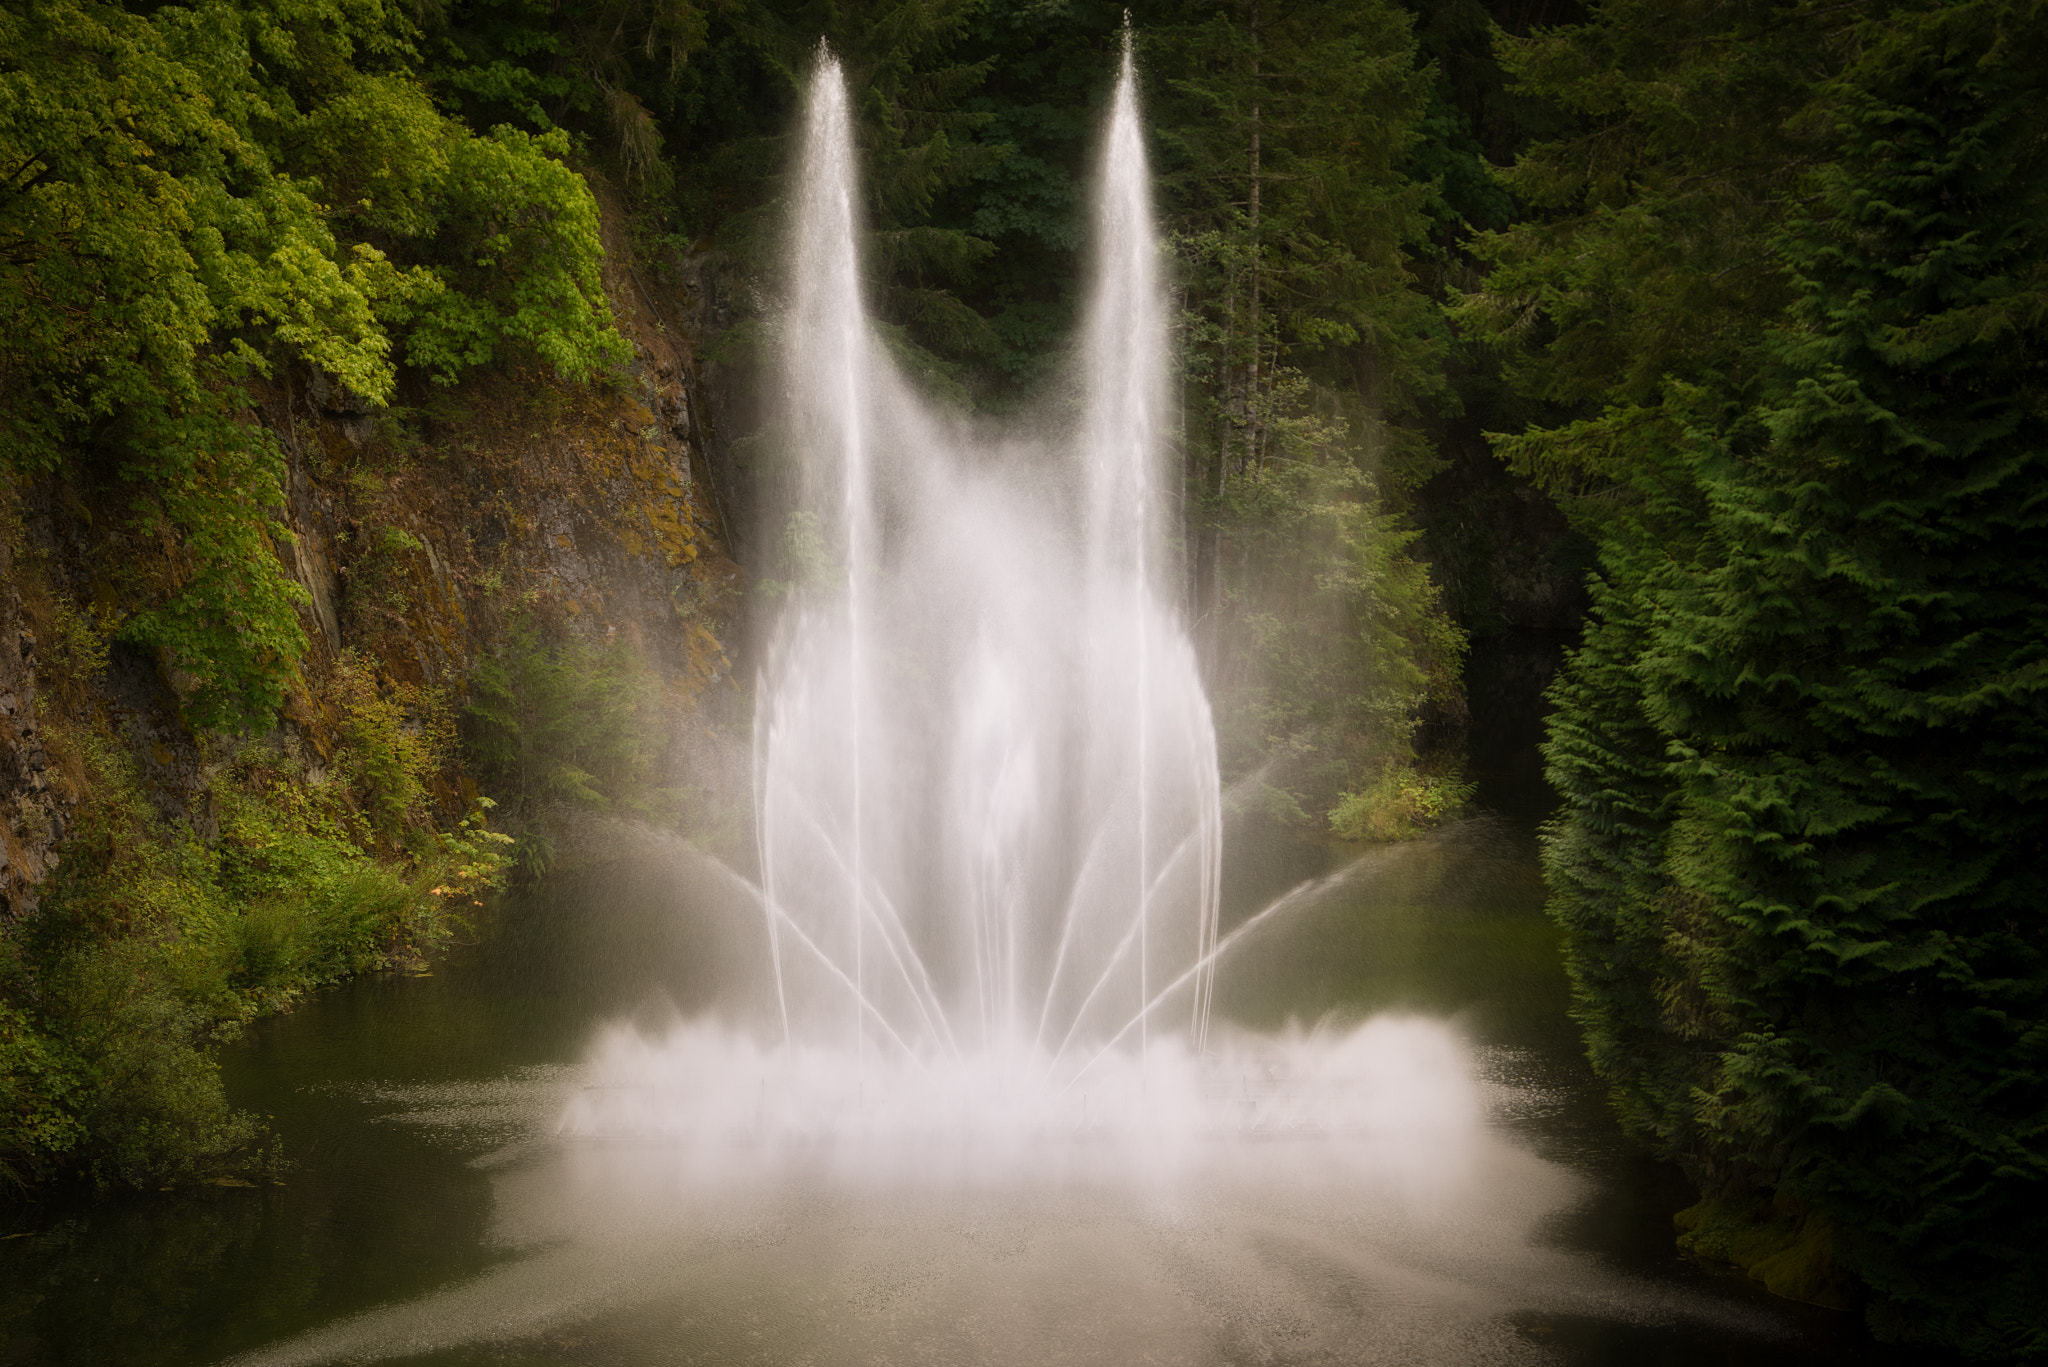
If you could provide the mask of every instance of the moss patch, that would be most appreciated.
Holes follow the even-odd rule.
[[[1718,1197],[1706,1199],[1674,1216],[1679,1246],[1696,1257],[1736,1267],[1780,1297],[1835,1309],[1853,1309],[1857,1302],[1857,1281],[1839,1258],[1837,1226],[1825,1216],[1802,1208],[1788,1199]]]

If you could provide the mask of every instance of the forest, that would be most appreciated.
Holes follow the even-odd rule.
[[[748,611],[806,575],[807,527],[770,516],[788,460],[763,433],[800,90],[823,42],[846,68],[867,184],[868,294],[894,356],[930,392],[976,414],[1014,416],[1069,404],[1094,141],[1126,24],[1135,40],[1171,294],[1184,594],[1235,802],[1270,830],[1347,843],[1409,840],[1471,810],[1468,740],[1491,686],[1466,669],[1486,643],[1536,631],[1565,644],[1548,691],[1543,869],[1587,1052],[1628,1134],[1693,1184],[1681,1239],[1791,1297],[1859,1308],[1874,1332],[1991,1360],[2048,1359],[2048,370],[2048,6],[2026,0],[1138,0],[193,0],[11,0],[0,13],[0,642],[0,1186],[158,1188],[276,1163],[260,1123],[226,1104],[210,1051],[254,1020],[353,973],[423,966],[495,889],[574,858],[570,811],[630,816],[720,848],[745,846],[729,753],[689,735],[744,733]],[[674,645],[595,627],[578,597],[523,588],[506,539],[586,540],[505,465],[541,424],[606,453]],[[306,508],[325,500],[333,585],[308,571]],[[650,453],[688,443],[680,475],[650,474]]]

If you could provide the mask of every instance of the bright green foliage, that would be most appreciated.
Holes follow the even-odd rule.
[[[1777,12],[1781,45],[1743,56],[1644,32],[1616,5],[1583,34],[1555,35],[1523,71],[1598,116],[1577,160],[1553,146],[1520,174],[1603,211],[1502,240],[1504,294],[1479,306],[1498,322],[1523,299],[1552,330],[1522,378],[1606,407],[1601,417],[1519,439],[1514,452],[1570,492],[1606,542],[1594,623],[1557,687],[1549,761],[1566,806],[1548,834],[1547,863],[1595,1065],[1613,1081],[1624,1119],[1729,1206],[1769,1191],[1809,1281],[1845,1267],[1869,1288],[1873,1323],[1987,1355],[2048,1355],[2048,951],[2041,832],[2048,827],[2048,420],[2036,350],[2048,344],[2048,154],[2038,138],[2048,84],[2032,55],[2048,40],[2048,11],[1992,1],[1850,14],[1822,6]],[[1674,93],[1727,107],[1728,146],[1667,140]],[[1628,178],[1578,175],[1604,143],[1644,159]],[[1658,245],[1720,219],[1735,242]]]
[[[502,125],[487,138],[461,137],[448,142],[446,171],[439,184],[440,232],[424,253],[441,288],[421,295],[417,303],[393,312],[407,322],[407,358],[446,384],[467,368],[489,363],[505,343],[521,344],[564,376],[587,376],[630,359],[629,349],[613,328],[597,265],[602,255],[596,206],[580,176],[553,158],[567,156],[568,141],[560,132],[536,137]]]
[[[116,464],[138,533],[161,540],[177,573],[127,626],[128,638],[163,650],[168,664],[195,677],[190,720],[200,728],[266,724],[289,686],[304,642],[296,617],[299,596],[276,562],[280,462],[266,434],[247,425],[247,382],[295,361],[376,403],[388,396],[402,358],[446,379],[513,343],[571,376],[586,376],[624,358],[599,283],[595,208],[580,179],[560,163],[567,143],[505,131],[484,139],[437,112],[414,78],[411,20],[375,2],[213,0],[134,11],[99,0],[34,0],[0,15],[0,364],[0,470],[26,474]]]
[[[224,761],[209,798],[221,829],[212,843],[158,813],[125,746],[97,728],[66,737],[85,754],[90,788],[63,865],[40,909],[0,943],[0,1181],[19,1184],[76,1175],[102,1186],[154,1185],[215,1175],[256,1157],[261,1129],[226,1103],[210,1046],[320,985],[416,956],[446,940],[477,893],[502,879],[505,842],[472,816],[450,832],[437,832],[427,788],[452,738],[443,706],[416,690],[381,688],[362,661],[345,656],[329,702],[340,718],[342,741],[321,784],[306,783],[298,757],[273,745],[245,744]]]
[[[290,94],[256,79],[257,61],[290,63],[298,41],[275,14],[221,3],[161,9],[146,17],[88,0],[53,0],[7,11],[0,36],[8,67],[0,82],[0,158],[5,171],[6,325],[0,337],[13,381],[0,453],[16,469],[53,465],[75,425],[136,407],[180,413],[213,408],[215,388],[261,360],[246,332],[278,327],[298,352],[370,395],[389,387],[388,344],[374,326],[370,307],[389,285],[381,257],[340,252],[309,188],[281,173],[259,139],[259,126],[291,113]],[[346,51],[361,34],[337,11],[313,7],[289,18]],[[40,404],[19,402],[32,387]]]
[[[1360,841],[1390,841],[1410,838],[1437,825],[1460,809],[1472,796],[1474,785],[1446,775],[1426,774],[1400,765],[1388,765],[1380,774],[1356,790],[1342,795],[1330,814],[1330,831],[1341,839]]]
[[[351,796],[344,806],[326,803],[351,843],[395,854],[408,850],[416,835],[430,824],[423,819],[433,803],[428,785],[455,745],[454,721],[446,700],[437,692],[402,683],[380,681],[372,665],[352,649],[341,654],[328,688],[340,719],[330,765]],[[289,798],[302,806],[311,799]]]

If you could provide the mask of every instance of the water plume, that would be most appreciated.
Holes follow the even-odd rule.
[[[1221,830],[1214,730],[1173,586],[1162,411],[1165,325],[1132,63],[1126,50],[1098,173],[1092,294],[1082,332],[1079,418],[1040,440],[980,438],[925,405],[889,357],[863,303],[854,151],[843,73],[822,54],[807,110],[783,361],[785,409],[796,468],[789,529],[824,567],[793,588],[757,687],[757,795],[764,929],[774,967],[776,1028],[791,1056],[846,1058],[858,1107],[863,1079],[981,1075],[996,1093],[1062,1086],[1111,1042],[1128,1040],[1141,1075],[1156,1038],[1199,1053],[1206,1028],[1217,917]]]
[[[493,1193],[492,1243],[518,1256],[428,1296],[369,1309],[244,1356],[243,1367],[277,1367],[444,1352],[477,1342],[540,1343],[573,1326],[579,1360],[982,1364],[1303,1361],[1456,1365],[1553,1361],[1515,1325],[1527,1313],[1759,1328],[1759,1318],[1721,1302],[1626,1276],[1555,1245],[1554,1225],[1587,1191],[1583,1179],[1500,1132],[1505,1083],[1485,1081],[1460,1035],[1441,1021],[1387,1015],[1354,1026],[1258,1035],[1210,1019],[1217,968],[1363,870],[1376,879],[1422,847],[1303,884],[1219,937],[1222,814],[1213,726],[1177,601],[1163,399],[1166,330],[1128,37],[1095,187],[1095,257],[1076,384],[1078,415],[1037,439],[976,436],[920,399],[891,359],[862,302],[859,199],[847,92],[837,63],[822,54],[807,110],[782,354],[787,447],[794,454],[788,595],[758,682],[755,763],[759,881],[670,839],[674,885],[739,904],[765,970],[716,973],[724,991],[661,1027],[608,1026],[570,1081],[537,1075],[491,1091],[416,1087],[396,1121],[434,1127],[474,1116]]]

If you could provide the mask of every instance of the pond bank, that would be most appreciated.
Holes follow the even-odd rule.
[[[648,860],[590,870],[511,900],[487,936],[425,977],[361,980],[260,1025],[224,1055],[231,1098],[271,1118],[296,1160],[280,1184],[36,1209],[0,1243],[0,1359],[14,1367],[203,1364],[250,1352],[267,1361],[314,1360],[279,1348],[342,1319],[418,1302],[420,1320],[375,1349],[393,1361],[442,1363],[708,1361],[780,1360],[829,1342],[884,1347],[891,1329],[947,1304],[911,1263],[843,1240],[885,1215],[889,1239],[954,1240],[958,1218],[931,1222],[894,1202],[859,1227],[815,1203],[777,1217],[832,1241],[850,1261],[815,1267],[776,1256],[747,1266],[805,1292],[762,1341],[754,1292],[676,1272],[688,1251],[662,1224],[618,1299],[597,1298],[501,1343],[486,1323],[465,1327],[450,1289],[515,1276],[545,1249],[585,1247],[554,1204],[570,1169],[546,1147],[552,1117],[595,1031],[608,1021],[637,1018],[651,1028],[711,1003],[744,937],[745,910],[678,881],[676,868]],[[1669,1218],[1693,1198],[1673,1174],[1643,1161],[1619,1136],[1563,1012],[1565,988],[1524,832],[1482,823],[1435,841],[1391,849],[1281,934],[1252,944],[1219,986],[1218,1011],[1248,1029],[1385,1015],[1449,1022],[1470,1050],[1476,1083],[1491,1099],[1490,1149],[1557,1198],[1523,1236],[1506,1289],[1493,1289],[1443,1242],[1407,1234],[1377,1248],[1466,1288],[1426,1314],[1373,1298],[1374,1275],[1308,1254],[1300,1222],[1246,1242],[1248,1213],[1224,1216],[1196,1243],[1277,1296],[1303,1298],[1294,1330],[1330,1347],[1381,1323],[1389,1342],[1459,1345],[1530,1362],[1764,1365],[1883,1361],[1851,1316],[1783,1302],[1680,1257]],[[1199,1330],[1151,1283],[1130,1304],[1164,1317],[1144,1332],[1199,1361],[1281,1330]],[[1027,1268],[1070,1223],[983,1202],[969,1225],[986,1231],[961,1249],[1017,1248]],[[1092,1234],[1156,1271],[1184,1264],[1136,1214]],[[1606,1310],[1567,1295],[1512,1294],[1560,1268],[1615,1293]],[[1061,1284],[1018,1270],[1014,1285],[1055,1297]],[[945,1360],[1028,1358],[982,1345]],[[1037,1323],[1002,1294],[1010,1329]],[[677,1318],[683,1288],[711,1309]],[[562,1264],[611,1287],[599,1265]]]

